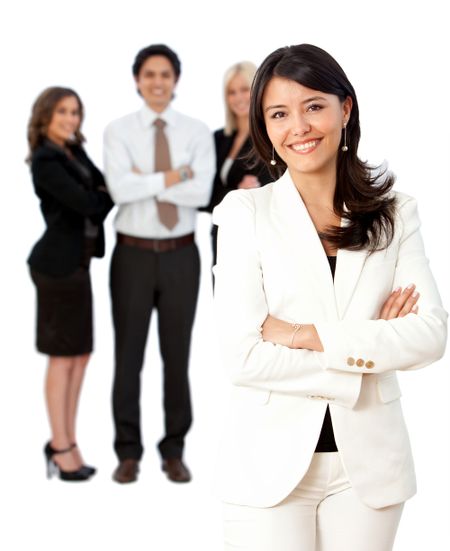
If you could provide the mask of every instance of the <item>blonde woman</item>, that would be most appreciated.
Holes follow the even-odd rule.
[[[213,208],[218,205],[229,191],[237,189],[249,189],[259,187],[270,182],[272,178],[263,164],[250,165],[246,158],[251,148],[251,142],[249,134],[249,114],[251,85],[257,69],[255,65],[248,61],[243,61],[233,65],[225,72],[224,80],[225,127],[216,131],[214,135],[216,158],[216,171],[210,203],[206,210],[212,212]],[[217,227],[213,225],[212,232],[213,263],[215,264],[216,258]]]

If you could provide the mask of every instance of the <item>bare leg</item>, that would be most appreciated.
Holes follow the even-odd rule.
[[[45,385],[45,391],[48,414],[52,435],[51,443],[52,447],[59,450],[68,448],[71,444],[67,430],[67,399],[70,379],[74,364],[74,357],[49,357],[49,361]],[[60,454],[54,457],[55,461],[62,470],[69,471],[77,470],[81,466],[72,452],[68,453]]]
[[[74,359],[74,363],[68,386],[66,414],[67,432],[70,444],[77,443],[76,434],[76,416],[81,388],[87,364],[90,358],[90,354],[86,354],[84,355],[76,356]],[[73,452],[77,460],[82,464],[82,458],[78,448],[75,448]]]

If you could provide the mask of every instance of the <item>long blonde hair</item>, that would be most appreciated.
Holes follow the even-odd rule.
[[[35,149],[42,144],[47,136],[47,130],[50,123],[57,104],[64,98],[72,96],[77,100],[79,106],[80,118],[80,127],[75,131],[73,143],[80,145],[85,139],[80,130],[83,119],[84,111],[83,105],[80,98],[76,92],[70,88],[58,87],[49,87],[42,92],[34,102],[30,119],[28,125],[27,135],[29,147],[29,152],[26,160],[29,164],[32,155]]]
[[[225,125],[224,134],[230,136],[237,128],[237,124],[236,117],[229,108],[227,98],[227,90],[230,82],[236,75],[241,74],[247,81],[249,86],[251,87],[257,68],[251,61],[242,61],[231,66],[225,73],[223,81],[223,87],[225,107]]]

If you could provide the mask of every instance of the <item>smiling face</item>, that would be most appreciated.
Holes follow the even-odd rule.
[[[242,73],[237,73],[229,82],[226,91],[226,98],[229,109],[237,118],[248,116],[250,104],[250,86],[245,77]]]
[[[46,132],[47,137],[53,142],[63,147],[73,136],[80,126],[81,120],[80,106],[76,97],[72,96],[66,96],[59,101],[56,105]]]
[[[286,164],[292,176],[304,174],[323,174],[329,171],[335,171],[342,130],[350,116],[352,102],[349,96],[343,103],[337,95],[329,94],[308,88],[292,80],[274,76],[269,82],[264,92],[262,104],[267,133],[277,153]]]
[[[148,106],[153,110],[159,113],[165,110],[171,102],[176,84],[177,80],[172,64],[167,57],[160,55],[155,55],[146,59],[140,69],[139,73],[135,79],[138,89]]]

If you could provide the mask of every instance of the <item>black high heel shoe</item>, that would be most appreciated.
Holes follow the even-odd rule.
[[[95,467],[87,465],[82,465],[82,469],[83,469],[90,475],[88,476],[92,476],[96,473],[97,469]],[[71,448],[73,448],[77,447],[77,443],[72,443],[71,446]]]
[[[75,482],[88,480],[91,476],[83,466],[79,469],[75,471],[63,471],[56,463],[53,459],[55,455],[67,453],[73,450],[74,445],[62,450],[55,450],[48,441],[44,448],[44,452],[46,460],[47,472],[47,478],[50,478],[54,475],[58,476],[60,480]]]

